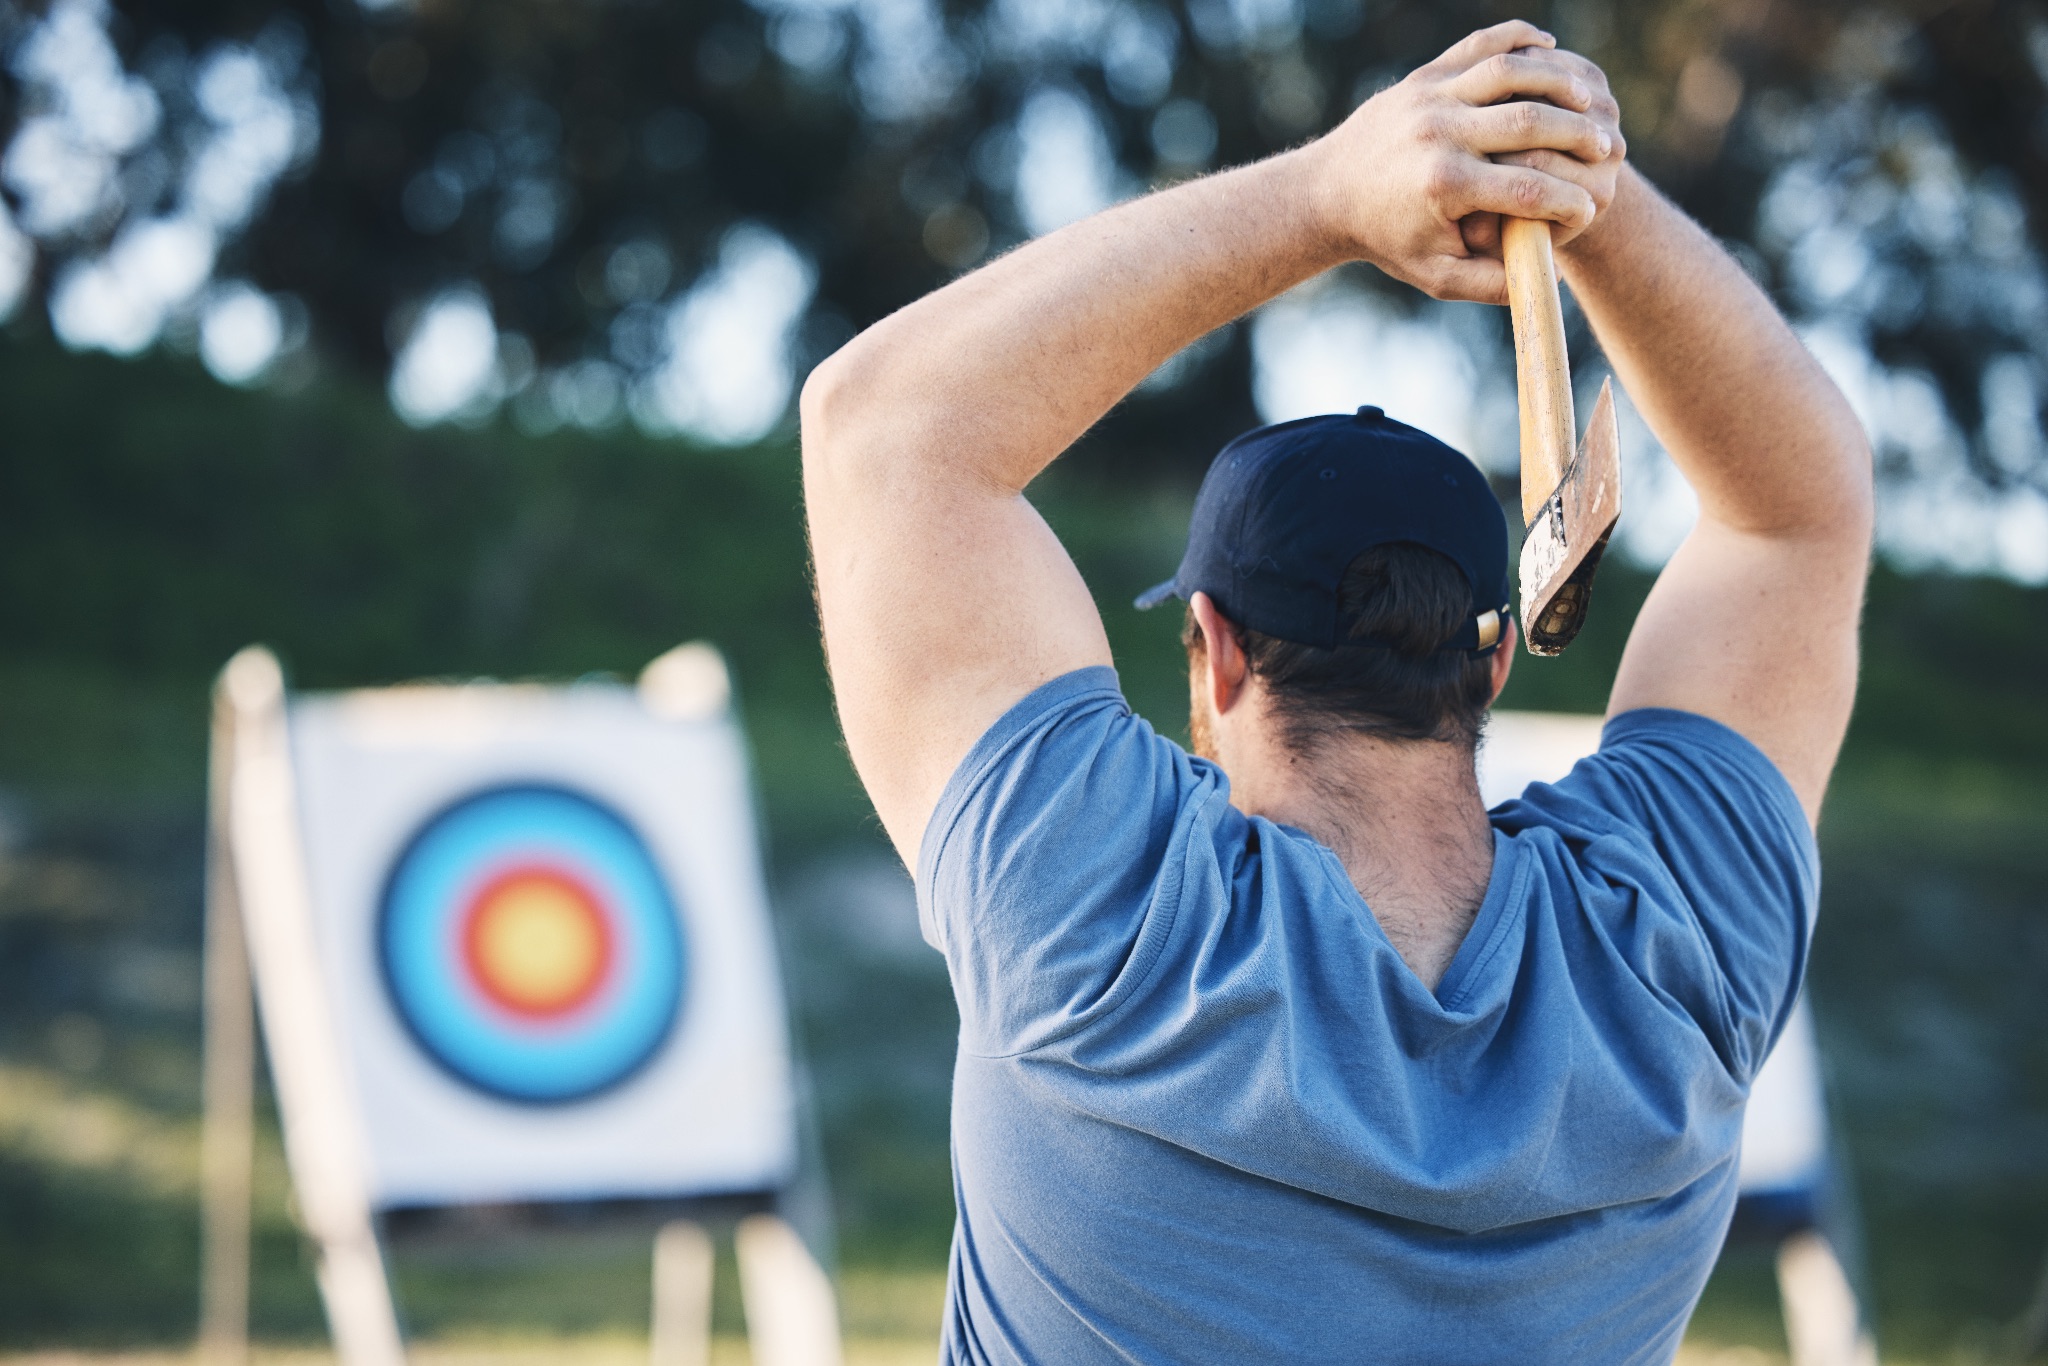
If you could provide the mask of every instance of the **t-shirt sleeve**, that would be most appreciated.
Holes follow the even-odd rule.
[[[1819,860],[1813,835],[1797,796],[1775,765],[1754,744],[1729,727],[1701,715],[1647,707],[1623,713],[1606,723],[1598,753],[1582,762],[1547,794],[1536,784],[1523,801],[1567,815],[1572,804],[1592,806],[1628,830],[1641,832],[1683,899],[1719,970],[1728,1062],[1745,1082],[1760,1067],[1787,1020],[1801,979],[1818,902]]]
[[[1176,845],[1187,838],[1188,814],[1208,800],[1226,800],[1219,772],[1162,737],[1129,710],[1109,667],[1076,670],[1046,684],[1017,704],[976,743],[943,792],[921,844],[916,887],[923,934],[946,958],[961,1016],[963,1047],[983,1056],[1007,1056],[1043,1046],[1108,1013],[1143,979],[1171,925],[1178,889]]]

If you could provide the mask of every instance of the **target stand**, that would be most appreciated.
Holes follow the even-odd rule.
[[[1778,1286],[1793,1366],[1877,1366],[1877,1349],[1842,1258],[1856,1243],[1854,1212],[1830,1155],[1822,1074],[1810,1009],[1802,993],[1774,1049],[1754,1079],[1744,1117],[1733,1237],[1774,1246]],[[1490,717],[1478,758],[1481,796],[1489,809],[1521,795],[1529,784],[1556,782],[1598,748],[1604,717],[1574,714],[1497,711]]]
[[[379,1234],[451,1212],[487,1209],[543,1225],[550,1209],[659,1221],[654,1263],[654,1366],[698,1366],[708,1360],[713,1255],[702,1212],[741,1214],[734,1236],[753,1358],[764,1366],[839,1366],[834,1290],[813,1249],[829,1237],[815,1160],[804,1160],[782,985],[766,908],[745,756],[722,659],[708,645],[685,645],[652,662],[635,688],[617,684],[424,686],[288,697],[276,658],[252,647],[223,670],[214,703],[207,905],[202,1357],[221,1366],[246,1362],[256,1012],[260,1011],[298,1216],[317,1251],[317,1281],[342,1366],[399,1366],[406,1357]]]

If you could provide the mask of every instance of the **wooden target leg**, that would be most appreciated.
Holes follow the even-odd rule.
[[[319,1249],[318,1280],[340,1366],[405,1366],[405,1352],[375,1231],[361,1117],[323,975],[299,831],[283,675],[274,655],[253,646],[238,653],[223,670],[216,692],[217,705],[226,709],[224,750],[229,762],[223,794],[232,876],[284,1131],[285,1148],[302,1225]]]
[[[227,796],[232,762],[232,711],[219,702],[215,707],[205,902],[202,1171],[201,1183],[202,1273],[199,1357],[208,1366],[245,1366],[248,1354],[255,1027],[252,985],[240,907],[234,890],[228,840]]]
[[[841,1366],[842,1358],[835,1294],[829,1278],[794,1229],[778,1215],[760,1214],[741,1220],[736,1232],[736,1249],[749,1339],[755,1366]]]
[[[405,1366],[406,1359],[392,1304],[387,1275],[378,1243],[366,1224],[358,1236],[320,1240],[315,1275],[327,1313],[338,1362],[345,1366]]]
[[[698,1223],[679,1219],[663,1226],[656,1235],[653,1266],[653,1303],[650,1339],[651,1366],[709,1366],[710,1356],[714,1251],[711,1238]]]
[[[1878,1366],[1875,1344],[1865,1329],[1854,1292],[1832,1247],[1818,1233],[1807,1231],[1793,1235],[1780,1245],[1777,1260],[1777,1275],[1793,1366]]]

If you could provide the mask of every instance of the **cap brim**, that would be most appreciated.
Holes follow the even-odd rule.
[[[1134,601],[1134,606],[1139,610],[1148,610],[1158,606],[1170,599],[1180,596],[1176,580],[1170,579],[1139,595]]]

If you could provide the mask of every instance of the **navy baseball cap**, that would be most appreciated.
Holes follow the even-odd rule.
[[[1458,566],[1473,590],[1473,614],[1441,649],[1487,652],[1499,643],[1509,615],[1508,532],[1503,509],[1479,469],[1450,446],[1367,405],[1354,414],[1312,417],[1256,429],[1231,441],[1212,462],[1195,501],[1186,553],[1175,576],[1135,600],[1141,610],[1202,590],[1233,622],[1273,637],[1320,648],[1376,642],[1353,638],[1339,606],[1339,585],[1350,563],[1364,551],[1390,543],[1412,543],[1439,552]]]

